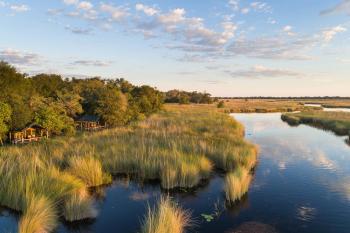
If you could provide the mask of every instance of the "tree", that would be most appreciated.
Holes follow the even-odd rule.
[[[8,124],[10,120],[12,111],[11,110],[10,106],[8,104],[1,102],[0,103],[0,144],[3,144],[3,139],[4,139],[6,135],[9,130],[9,128]]]
[[[109,87],[99,89],[97,97],[96,108],[94,111],[94,113],[101,117],[104,122],[109,126],[117,126],[124,125],[128,122],[127,115],[128,102],[126,96],[122,93],[117,88],[109,86]]]
[[[34,86],[36,90],[41,96],[48,97],[56,97],[57,91],[61,90],[65,87],[65,83],[62,78],[61,76],[53,74],[40,74],[31,78],[32,85]]]
[[[58,135],[65,134],[74,134],[75,130],[74,124],[74,120],[67,115],[64,107],[61,103],[57,102],[50,98],[45,98],[41,97],[38,101],[35,108],[34,118],[34,122],[37,123],[50,131],[50,133]]]
[[[162,93],[157,90],[156,89],[146,85],[144,85],[140,87],[135,87],[131,93],[131,94],[133,98],[133,104],[135,104],[140,113],[141,113],[147,116],[161,109],[163,102],[163,97]]]

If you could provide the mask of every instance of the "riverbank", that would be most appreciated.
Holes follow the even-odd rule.
[[[315,111],[305,111],[307,112],[293,113],[286,113],[281,116],[282,120],[287,122],[292,125],[307,124],[322,128],[333,132],[339,135],[350,135],[350,113],[342,112],[337,112]]]
[[[124,127],[93,133],[88,133],[74,137],[61,137],[35,144],[20,146],[9,146],[0,149],[0,205],[22,212],[22,216],[19,226],[19,232],[36,232],[41,231],[50,232],[54,230],[58,223],[59,216],[63,216],[66,221],[74,221],[97,217],[97,212],[94,208],[94,201],[90,194],[90,188],[107,184],[112,181],[112,175],[126,174],[141,182],[146,182],[150,180],[158,180],[163,189],[184,188],[194,188],[203,180],[209,178],[216,168],[226,172],[232,172],[238,168],[250,171],[256,163],[257,157],[257,150],[255,146],[244,140],[244,130],[243,126],[226,114],[218,112],[211,107],[193,106],[166,105],[165,110],[129,127]],[[26,231],[30,226],[34,230]]]

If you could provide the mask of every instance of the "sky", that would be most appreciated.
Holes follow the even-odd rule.
[[[205,91],[217,96],[350,96],[350,0],[217,0],[85,0],[31,0],[0,0],[0,60],[5,60],[26,74],[51,73],[60,74],[65,77],[79,77],[124,78],[137,85],[145,84],[153,86],[163,91],[173,89]]]

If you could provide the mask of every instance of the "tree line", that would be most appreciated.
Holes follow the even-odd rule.
[[[198,104],[210,104],[217,100],[213,98],[212,99],[211,94],[204,92],[204,93],[193,91],[195,92],[189,92],[177,90],[171,90],[165,93],[165,100],[163,100],[167,103],[174,103],[187,104],[191,103]]]
[[[74,119],[85,114],[98,115],[109,127],[121,126],[137,120],[142,119],[161,109],[164,99],[163,93],[152,87],[146,85],[140,86],[136,86],[123,79],[105,80],[99,78],[79,79],[74,78],[70,79],[63,79],[60,75],[50,74],[41,74],[29,77],[25,74],[19,72],[12,66],[5,62],[0,61],[0,139],[5,139],[9,131],[21,130],[30,123],[36,123],[46,128],[53,134],[59,135],[64,134],[75,134],[75,128]]]

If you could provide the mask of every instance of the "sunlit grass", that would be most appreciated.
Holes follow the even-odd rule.
[[[32,196],[27,198],[27,205],[21,218],[19,224],[19,228],[18,233],[43,233],[52,232],[58,224],[58,218],[57,213],[55,207],[51,201],[47,198],[42,196],[43,197],[37,196],[38,197]]]
[[[237,167],[235,171],[230,173],[226,174],[225,181],[225,193],[226,199],[229,203],[233,203],[236,201],[240,200],[243,196],[243,195],[247,193],[252,178],[248,170],[243,167]]]
[[[63,215],[66,220],[71,222],[80,220],[85,219],[91,219],[96,217],[97,215],[97,211],[94,206],[93,201],[89,194],[83,190],[79,192],[75,192],[68,197],[64,203],[63,208]]]
[[[161,198],[157,206],[153,208],[148,208],[148,212],[146,216],[142,225],[141,233],[181,233],[185,232],[185,228],[189,226],[191,222],[190,216],[189,212],[184,210],[178,206],[169,198]]]
[[[68,159],[68,164],[69,168],[68,169],[69,173],[80,179],[89,187],[94,187],[109,183],[110,183],[112,179],[110,175],[104,173],[102,167],[101,162],[93,157],[91,156],[73,156]]]

